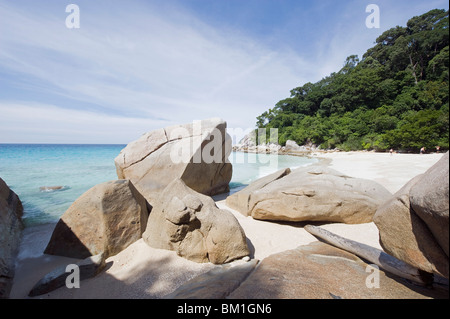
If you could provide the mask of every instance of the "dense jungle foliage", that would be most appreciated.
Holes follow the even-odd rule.
[[[340,71],[332,74],[315,83],[307,83],[292,90],[290,97],[280,101],[271,109],[257,117],[257,128],[267,128],[278,128],[279,145],[284,145],[287,140],[294,140],[300,145],[311,143],[319,145],[323,148],[338,148],[344,150],[374,150],[381,151],[391,149],[418,152],[422,146],[433,152],[438,145],[444,150],[449,148],[449,11],[435,9],[409,20],[406,27],[397,26],[385,32],[376,39],[376,44],[365,53],[361,60],[355,55],[348,57]]]

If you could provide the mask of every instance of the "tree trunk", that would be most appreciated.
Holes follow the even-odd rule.
[[[418,81],[415,69],[416,69],[417,65],[417,63],[413,64],[413,60],[412,59],[411,54],[409,55],[410,63],[410,64],[412,68],[412,73],[415,79],[415,85],[419,84],[418,83]]]
[[[361,243],[344,238],[319,227],[310,225],[306,225],[304,229],[313,235],[336,247],[352,253],[378,266],[382,269],[386,271],[419,284],[422,285],[427,285],[433,283],[433,275],[422,271],[402,261],[397,259],[378,249]]]

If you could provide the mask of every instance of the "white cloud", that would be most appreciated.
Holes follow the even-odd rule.
[[[22,95],[1,93],[0,106],[3,112],[0,122],[20,135],[14,135],[3,127],[0,141],[76,142],[77,133],[81,143],[89,136],[97,136],[96,142],[122,143],[134,138],[132,134],[178,123],[186,123],[202,118],[219,117],[226,119],[230,128],[249,128],[255,124],[257,116],[288,95],[291,89],[310,81],[314,82],[331,73],[339,70],[347,56],[367,49],[377,35],[362,28],[366,14],[363,6],[356,8],[348,4],[348,13],[343,24],[334,27],[315,41],[324,45],[314,46],[305,43],[305,50],[316,48],[318,52],[306,58],[304,53],[291,49],[288,38],[285,45],[276,48],[230,28],[219,30],[198,20],[191,14],[172,5],[161,9],[159,5],[135,1],[121,2],[77,1],[81,11],[81,29],[69,29],[65,28],[65,5],[48,2],[40,7],[36,1],[20,2],[29,4],[20,8],[18,2],[0,1],[0,81],[3,74],[11,74],[6,79],[12,87],[24,89]],[[393,20],[393,12],[382,13],[387,3],[380,0],[382,24]],[[21,119],[18,110],[41,114],[34,118],[26,116]],[[36,92],[40,93],[37,100],[26,99]],[[54,136],[48,128],[56,130]],[[45,99],[44,94],[53,98]]]
[[[132,118],[108,115],[88,111],[64,109],[53,105],[33,103],[7,102],[0,102],[0,143],[39,143],[43,142],[50,143],[104,143],[105,140],[119,144],[126,144],[135,139],[147,131],[149,126],[161,127],[165,126],[162,121],[139,118]],[[115,136],[116,140],[110,141],[109,136]]]
[[[256,116],[288,94],[290,89],[305,80],[300,77],[307,64],[292,52],[275,52],[248,38],[233,34],[222,33],[180,12],[173,15],[183,19],[172,20],[170,16],[162,18],[158,13],[143,7],[132,6],[125,16],[133,19],[113,20],[98,8],[80,4],[81,14],[81,28],[69,30],[64,25],[65,14],[60,16],[61,22],[55,17],[40,16],[31,11],[25,12],[0,5],[2,18],[0,29],[9,29],[1,35],[0,67],[10,69],[26,77],[35,79],[37,84],[45,83],[54,88],[54,93],[82,102],[87,102],[137,118],[167,119],[166,124],[184,123],[197,119],[219,116],[228,121],[229,126],[246,128],[254,125]],[[158,128],[153,126],[150,121],[147,130]],[[38,123],[29,123],[30,127],[39,127]],[[94,16],[93,22],[85,21]],[[63,110],[65,105],[57,105]]]

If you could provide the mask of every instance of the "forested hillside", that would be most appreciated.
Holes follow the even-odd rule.
[[[284,145],[287,140],[295,140],[299,145],[313,143],[325,148],[338,148],[344,150],[375,150],[380,151],[390,149],[409,151],[418,151],[422,146],[433,151],[438,144],[442,150],[449,148],[449,16],[448,11],[436,9],[408,21],[406,27],[398,26],[387,31],[376,39],[376,44],[365,53],[361,59],[354,55],[347,58],[341,70],[326,77],[316,83],[307,83],[290,91],[291,96],[278,102],[275,107],[257,117],[257,128],[279,128],[279,144]]]

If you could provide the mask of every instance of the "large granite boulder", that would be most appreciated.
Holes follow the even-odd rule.
[[[376,268],[353,254],[321,242],[313,242],[313,243],[290,250],[274,254],[262,260],[259,265],[247,278],[244,282],[226,297],[232,299],[411,299],[448,298],[448,291],[434,287],[431,289],[420,287],[392,274],[387,274],[383,270]]]
[[[44,253],[82,259],[92,256],[102,254],[104,258],[115,255],[140,238],[146,226],[149,212],[149,206],[145,199],[128,180],[118,180],[100,184],[91,188],[76,200],[62,216],[56,226]]]
[[[338,222],[353,224],[371,222],[377,208],[392,194],[378,183],[368,180],[349,177],[327,167],[314,165],[293,170],[289,173],[281,171],[267,177],[262,181],[256,181],[247,188],[233,195],[240,204],[235,206],[242,214],[261,220],[302,222],[307,221]],[[247,197],[248,207],[244,204]],[[228,200],[229,204],[233,199]]]
[[[173,250],[180,256],[196,262],[211,262],[215,264],[221,264],[250,255],[245,234],[237,220],[230,212],[218,208],[212,198],[201,194],[191,189],[180,179],[174,179],[161,193],[154,205],[148,221],[146,230],[142,236],[145,242],[153,248]]]
[[[385,251],[397,258],[424,271],[441,275],[448,278],[449,274],[448,240],[449,236],[448,219],[449,198],[448,193],[448,153],[439,162],[423,174],[417,176],[410,181],[379,208],[374,217],[374,221],[379,230],[380,236],[380,243]]]
[[[449,256],[449,153],[447,152],[441,159],[424,174],[420,181],[412,186],[410,193],[410,197],[411,207],[416,214],[423,220],[430,230],[436,240],[447,256]]]
[[[0,177],[0,299],[4,298],[8,298],[12,286],[12,282],[14,275],[14,262],[20,244],[21,234],[23,227],[22,217],[23,213],[23,207],[19,198]]]
[[[145,134],[137,140],[127,145],[115,159],[117,174],[120,179],[129,179],[151,204],[163,189],[176,178],[180,178],[192,189],[203,194],[211,196],[229,191],[229,185],[232,175],[232,166],[228,159],[231,152],[231,138],[226,132],[226,121],[216,118],[181,125],[168,127],[152,131]]]

